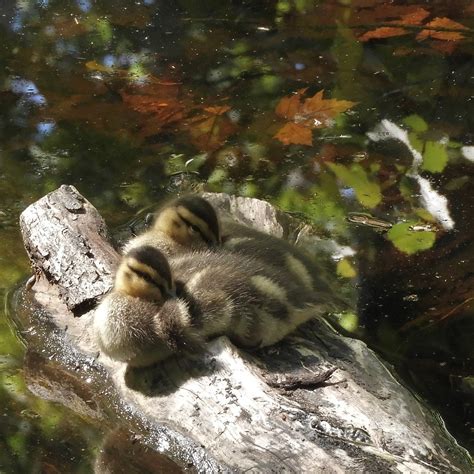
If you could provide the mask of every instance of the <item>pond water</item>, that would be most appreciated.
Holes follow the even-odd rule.
[[[181,190],[210,190],[264,198],[285,210],[300,215],[320,232],[355,250],[337,263],[339,276],[356,286],[359,294],[358,314],[340,322],[347,330],[364,339],[384,358],[394,364],[404,381],[439,411],[459,442],[473,452],[474,336],[473,220],[474,212],[474,118],[473,3],[467,0],[429,2],[362,0],[240,2],[224,1],[88,1],[21,0],[2,2],[0,9],[0,139],[0,226],[0,283],[4,302],[15,286],[30,274],[17,223],[21,210],[62,183],[74,184],[99,210],[113,230],[134,219],[138,212]],[[1,472],[90,472],[100,443],[109,430],[65,408],[34,396],[26,388],[23,362],[24,348],[6,312],[0,321]]]

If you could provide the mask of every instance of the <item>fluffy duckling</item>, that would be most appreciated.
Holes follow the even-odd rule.
[[[304,322],[331,309],[331,297],[325,293],[318,293],[317,298],[258,260],[231,253],[207,251],[196,251],[170,259],[171,269],[162,253],[153,247],[146,246],[133,249],[124,256],[117,272],[113,291],[105,297],[95,312],[94,327],[101,350],[109,356],[135,367],[149,365],[167,358],[173,353],[202,349],[206,339],[226,334],[238,346],[254,349],[276,343]],[[173,290],[176,286],[177,297],[173,297]]]
[[[177,294],[187,302],[193,327],[204,338],[226,335],[238,346],[253,349],[274,344],[296,329],[300,325],[310,319],[335,309],[332,294],[324,291],[318,292],[309,292],[297,282],[288,278],[287,274],[267,264],[260,259],[232,252],[208,250],[180,255],[169,260],[176,283]]]
[[[150,230],[130,241],[125,250],[144,244],[153,246],[161,250],[168,256],[181,254],[191,250],[221,245],[224,250],[260,260],[265,264],[277,269],[300,284],[308,291],[330,291],[330,288],[309,255],[284,240],[256,230],[229,219],[219,219],[215,210],[208,201],[198,195],[190,195],[177,199],[156,214],[155,222]]]
[[[96,310],[94,317],[94,332],[101,351],[110,357],[135,367],[146,366],[164,359],[178,350],[187,350],[191,344],[203,345],[197,335],[191,332],[189,321],[179,319],[189,317],[185,303],[175,298],[175,288],[168,262],[161,252],[151,246],[142,246],[131,250],[124,256],[116,272],[114,288],[102,301]]]
[[[189,195],[179,198],[171,202],[158,212],[149,230],[142,234],[132,239],[124,246],[123,253],[128,253],[131,249],[147,245],[154,247],[162,251],[167,256],[176,255],[188,251],[210,247],[220,244],[220,235],[219,224],[216,212],[209,202],[198,196]]]

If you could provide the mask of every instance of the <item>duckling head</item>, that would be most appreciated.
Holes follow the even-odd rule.
[[[217,245],[221,243],[220,227],[216,211],[209,202],[198,196],[190,196],[180,197],[168,205],[158,214],[152,228],[164,233],[180,244],[189,247],[199,248]]]
[[[131,250],[124,255],[116,273],[114,290],[132,296],[155,302],[162,302],[168,298],[175,296],[175,288],[169,264],[165,256],[157,249],[151,246],[141,246]]]

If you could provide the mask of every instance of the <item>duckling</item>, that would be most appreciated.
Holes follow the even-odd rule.
[[[260,260],[278,270],[286,273],[289,278],[293,278],[309,291],[330,291],[329,286],[321,274],[321,270],[316,267],[311,257],[301,250],[284,240],[256,230],[229,219],[219,219],[217,213],[211,204],[205,199],[196,195],[189,195],[176,200],[157,213],[154,225],[151,230],[131,241],[125,248],[125,251],[136,245],[148,244],[157,247],[167,255],[176,255],[198,248],[202,249],[206,247],[215,248],[221,244],[223,249]]]
[[[309,292],[296,281],[289,278],[285,273],[257,258],[233,252],[221,251],[217,249],[184,254],[169,259],[179,297],[187,301],[193,327],[205,339],[225,334],[239,347],[254,349],[274,344],[296,329],[300,325],[312,318],[336,309],[330,292]]]
[[[307,320],[329,310],[331,303],[330,295],[323,293],[318,294],[317,298],[266,265],[259,260],[236,254],[209,250],[193,252],[170,258],[169,262],[158,249],[148,246],[135,248],[125,254],[117,271],[113,290],[100,304],[94,317],[94,328],[101,351],[113,358],[135,367],[150,365],[165,359],[174,353],[202,350],[206,340],[226,334],[239,347],[254,349],[276,343]]]
[[[144,233],[130,240],[124,247],[123,252],[126,253],[134,248],[149,245],[162,251],[165,255],[170,256],[197,249],[202,249],[220,244],[220,236],[219,223],[216,212],[209,202],[198,196],[191,195],[179,198],[171,202],[157,213],[150,229]]]
[[[132,367],[147,366],[166,358],[178,350],[187,350],[191,344],[202,345],[198,335],[193,333],[188,320],[189,314],[185,303],[174,298],[175,288],[168,261],[160,251],[149,245],[131,249],[122,259],[117,270],[113,289],[101,302],[95,312],[93,327],[100,350],[111,358],[128,363]]]

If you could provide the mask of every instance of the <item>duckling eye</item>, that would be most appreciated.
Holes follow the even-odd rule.
[[[194,233],[200,233],[200,229],[195,225],[191,224],[189,227],[191,232]]]
[[[150,284],[161,289],[160,286],[152,277],[145,273],[141,274],[141,277]]]
[[[139,276],[141,279],[154,286],[159,288],[161,291],[161,285],[157,282],[147,273],[134,268],[133,267],[132,272]],[[128,278],[130,279],[132,274],[128,274]]]

